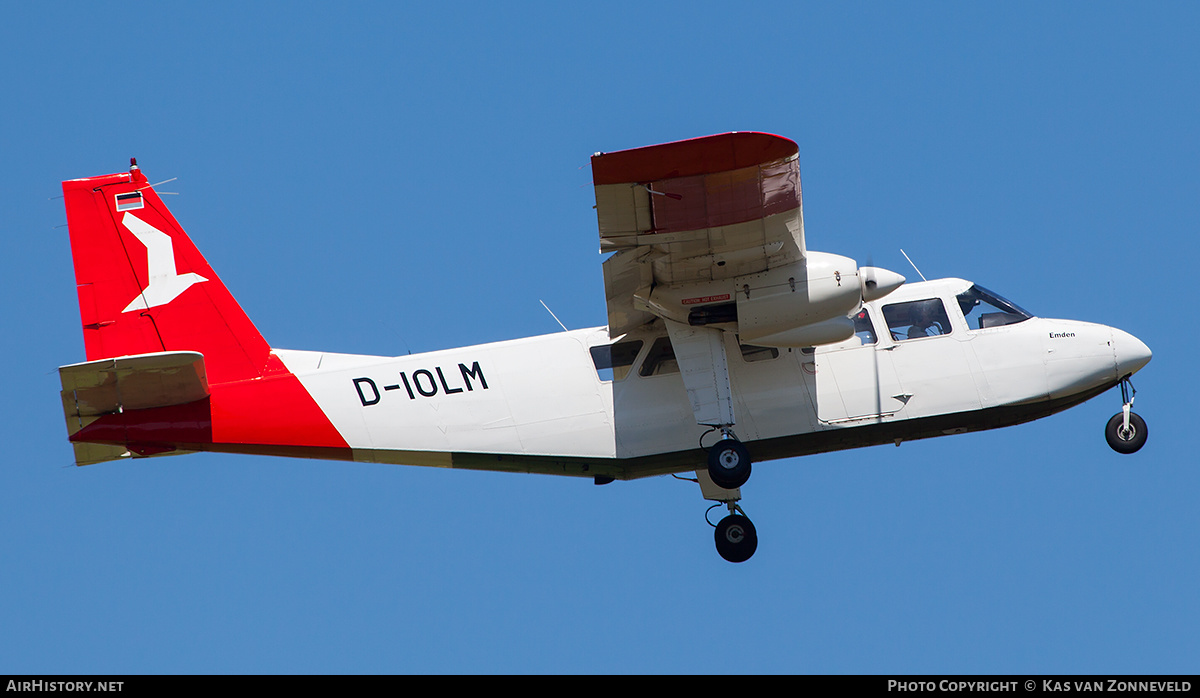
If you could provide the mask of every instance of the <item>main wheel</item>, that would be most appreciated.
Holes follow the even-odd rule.
[[[1139,415],[1131,412],[1129,418],[1129,429],[1125,431],[1123,413],[1116,414],[1108,421],[1105,431],[1105,437],[1111,448],[1119,453],[1128,454],[1136,452],[1145,444],[1148,434],[1147,424]]]
[[[725,489],[735,489],[745,484],[751,473],[751,461],[748,453],[743,444],[733,439],[723,439],[711,448],[708,454],[708,472],[715,485]]]
[[[739,563],[747,560],[755,553],[757,546],[757,537],[755,528],[752,523],[747,517],[736,514],[732,514],[722,519],[715,528],[715,541],[717,550],[721,557],[730,562]]]

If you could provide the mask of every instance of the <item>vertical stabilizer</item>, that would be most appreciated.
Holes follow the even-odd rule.
[[[150,185],[135,163],[129,172],[65,181],[63,185],[87,360],[168,351],[193,351],[203,353],[210,381],[217,383],[249,379],[283,370],[278,361],[271,361],[269,346]]]
[[[63,182],[87,362],[61,368],[64,413],[79,464],[136,456],[214,449],[267,454],[351,458],[349,446],[302,384],[277,357],[134,163],[129,172]]]

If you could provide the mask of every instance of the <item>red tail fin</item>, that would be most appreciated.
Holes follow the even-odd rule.
[[[283,370],[279,361],[271,361],[269,346],[134,164],[130,172],[66,181],[63,185],[87,360],[164,351],[195,351],[203,353],[210,383],[219,383],[254,378]]]

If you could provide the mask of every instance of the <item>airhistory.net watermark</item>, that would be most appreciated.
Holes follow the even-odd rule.
[[[123,690],[125,681],[67,681],[35,679],[31,680],[19,680],[9,679],[4,687],[7,692],[119,692]]]

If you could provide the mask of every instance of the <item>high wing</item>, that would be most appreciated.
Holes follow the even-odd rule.
[[[659,286],[685,286],[755,274],[804,260],[805,247],[797,144],[786,138],[764,133],[735,132],[609,153],[598,153],[591,158],[602,252],[617,252],[603,264],[610,335],[615,338],[662,315],[650,310],[650,291]]]

